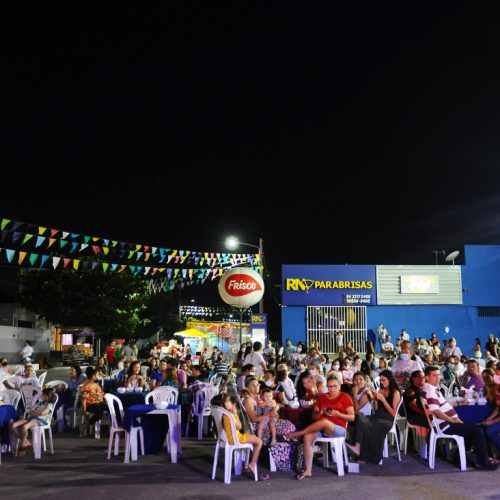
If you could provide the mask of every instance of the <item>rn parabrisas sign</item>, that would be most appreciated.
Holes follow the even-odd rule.
[[[376,305],[376,266],[362,265],[343,266],[335,265],[282,265],[282,274],[283,305],[344,305],[348,304],[371,305]]]

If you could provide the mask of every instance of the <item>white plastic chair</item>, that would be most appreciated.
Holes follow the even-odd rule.
[[[383,454],[383,458],[389,458],[388,447],[388,439],[390,435],[394,436],[395,441],[396,443],[396,447],[398,455],[398,461],[402,462],[401,461],[400,447],[398,435],[399,431],[397,426],[397,422],[399,414],[399,410],[403,402],[403,398],[401,397],[400,401],[396,410],[396,413],[393,420],[393,424],[391,428],[388,432],[385,438],[384,445]]]
[[[188,417],[186,427],[186,436],[189,436],[189,431],[190,421],[192,421],[193,417],[197,417],[198,423],[198,440],[202,440],[203,436],[203,427],[204,417],[209,417],[211,414],[211,409],[210,402],[219,392],[218,387],[205,387],[198,390],[194,393],[194,399],[190,414]]]
[[[159,386],[145,396],[145,404],[157,404],[163,402],[165,402],[170,405],[177,405],[179,391],[175,387],[169,386]],[[181,412],[177,411],[177,422],[175,423],[175,427],[177,430],[177,434],[176,438],[180,453],[181,449]],[[171,440],[173,436],[170,429],[174,427],[174,422],[169,426],[169,430],[167,436],[167,445],[169,454],[171,450]]]
[[[38,378],[39,383],[40,387],[43,387],[45,379],[47,375],[48,371],[43,372]]]
[[[31,385],[24,385],[20,387],[21,396],[23,401],[24,409],[24,413],[23,418],[27,419],[29,418],[33,400],[35,395],[42,391],[39,386]]]
[[[21,392],[18,391],[14,389],[6,389],[4,390],[0,390],[0,396],[4,403],[10,405],[14,406],[16,410],[21,399]]]
[[[446,434],[442,431],[436,418],[426,413],[429,424],[431,430],[429,440],[429,469],[435,469],[435,458],[437,441],[440,439],[454,440],[457,444],[459,451],[461,471],[465,471],[467,469],[466,462],[466,454],[465,441],[464,437],[457,435],[452,435]]]
[[[407,419],[404,434],[404,452],[405,456],[407,453],[408,435],[410,430],[414,431],[413,432],[413,442],[417,444],[417,436],[419,443],[419,449],[421,458],[427,459],[427,436],[430,430],[425,427],[413,424],[411,424]]]
[[[110,459],[114,438],[114,454],[115,456],[119,454],[119,443],[120,433],[124,432],[125,442],[124,463],[129,463],[130,459],[131,451],[133,449],[136,454],[137,446],[137,435],[140,435],[141,449],[142,456],[144,453],[144,435],[142,427],[132,427],[130,433],[123,427],[119,425],[115,408],[114,403],[117,404],[122,423],[124,419],[124,412],[121,400],[112,394],[105,394],[105,400],[107,404],[110,421],[110,433],[107,458]]]
[[[72,407],[69,407],[64,410],[65,414],[69,414],[70,422],[70,426],[72,430],[76,428],[77,419],[77,415],[82,413],[81,412],[81,407],[79,407],[80,391],[82,384],[80,384],[77,388],[74,403]]]
[[[242,462],[248,464],[250,455],[253,450],[253,445],[250,443],[239,443],[233,414],[221,407],[216,406],[212,406],[212,413],[216,426],[218,435],[214,455],[213,469],[212,476],[212,480],[215,480],[218,461],[219,449],[223,448],[225,453],[224,484],[230,484],[233,458],[233,453],[238,453],[235,462],[235,475],[241,475]],[[229,418],[231,429],[231,433],[233,437],[233,444],[229,444],[224,428],[222,420],[224,416]],[[255,481],[258,481],[257,467],[255,467]]]
[[[175,387],[167,386],[161,386],[156,388],[152,391],[147,394],[145,398],[145,404],[157,404],[161,402],[165,402],[168,404],[177,404],[179,391]]]
[[[48,431],[50,443],[50,450],[51,454],[54,454],[53,445],[53,441],[51,424],[55,409],[58,400],[58,396],[59,395],[55,394],[55,399],[53,406],[48,415],[48,424],[41,426],[40,425],[32,427],[30,429],[32,436],[32,442],[34,454],[34,459],[41,459],[42,443],[43,441],[43,451],[47,451],[46,435],[44,431]],[[34,406],[35,402],[42,397],[41,393],[34,395],[32,402]]]
[[[64,417],[64,405],[61,405],[57,410],[56,416],[57,420],[57,427],[59,433],[64,431],[65,420]],[[47,383],[46,386],[50,388],[54,388],[54,389],[58,386],[63,386],[65,391],[68,387],[68,383],[62,380],[54,380]]]
[[[336,463],[338,476],[344,476],[344,465],[349,463],[349,461],[345,441],[345,437],[319,437],[313,442],[313,446],[318,443],[322,443],[323,453],[323,467],[329,467],[329,449],[331,449],[334,460]]]

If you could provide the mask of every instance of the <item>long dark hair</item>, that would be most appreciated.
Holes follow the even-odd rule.
[[[388,386],[389,393],[389,397],[385,399],[392,405],[393,396],[396,391],[399,392],[399,389],[395,378],[391,370],[383,370],[379,375],[380,377],[384,377],[388,379],[389,383],[389,388]]]
[[[303,379],[308,377],[313,378],[309,370],[306,370],[300,374],[297,383],[296,387],[297,397],[302,400],[305,396],[307,391],[303,384]]]

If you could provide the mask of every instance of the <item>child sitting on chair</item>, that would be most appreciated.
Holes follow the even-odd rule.
[[[232,413],[236,429],[238,441],[242,444],[246,443],[250,443],[254,446],[251,460],[247,466],[247,470],[245,471],[255,474],[257,462],[262,445],[262,440],[258,437],[248,433],[241,433],[242,426],[237,411],[237,405],[236,398],[227,394],[222,394],[222,407],[226,410]],[[235,444],[231,429],[231,424],[229,418],[224,414],[222,423],[229,443],[231,445]]]
[[[27,438],[27,435],[30,428],[37,426],[43,426],[49,424],[50,413],[56,400],[56,397],[53,388],[43,389],[41,398],[39,398],[31,409],[31,415],[28,420],[23,419],[17,421],[12,424],[12,431],[17,433],[18,432],[20,436],[20,441],[21,445],[18,449],[18,456],[24,456],[25,450],[31,446],[31,444]]]
[[[260,390],[260,399],[258,402],[258,406],[262,415],[267,415],[272,412],[277,413],[277,405],[273,398],[273,393],[271,389],[266,387]],[[265,427],[268,426],[271,433],[271,441],[269,445],[271,448],[277,445],[276,436],[276,425],[277,417],[270,417],[263,420],[258,423],[257,432],[258,437],[262,439],[262,437]]]

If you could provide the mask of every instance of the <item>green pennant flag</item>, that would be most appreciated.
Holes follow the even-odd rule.
[[[39,255],[37,254],[31,253],[33,254],[30,254],[29,260],[31,265],[34,265]]]
[[[32,238],[34,236],[31,234],[25,234],[22,244],[24,244]]]
[[[88,244],[91,238],[90,236],[84,236],[84,243],[87,244]]]
[[[60,243],[60,247],[61,249],[68,244],[68,240],[60,240],[59,243]]]
[[[12,221],[8,219],[3,218],[0,227],[1,231],[2,230]]]
[[[109,263],[103,262],[102,265],[103,271],[106,272],[109,266]]]

